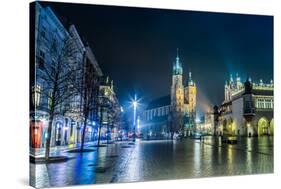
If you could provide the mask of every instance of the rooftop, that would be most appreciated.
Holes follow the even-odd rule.
[[[149,103],[146,109],[147,110],[156,108],[170,105],[171,103],[170,95],[165,95],[167,96],[163,96],[153,100]]]

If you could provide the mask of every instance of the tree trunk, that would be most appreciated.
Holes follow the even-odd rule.
[[[49,160],[50,152],[50,146],[51,138],[52,130],[53,116],[54,118],[53,113],[50,114],[50,115],[48,127],[47,133],[47,137],[45,151],[45,158],[47,162]]]
[[[100,138],[102,125],[103,117],[103,110],[101,107],[101,115],[99,127],[98,140],[98,147],[100,144]]]
[[[88,116],[88,112],[85,116],[83,129],[82,133],[81,146],[80,148],[81,152],[83,151],[84,147],[85,131],[86,131]]]
[[[107,144],[109,144],[109,115],[107,111],[107,129],[106,134],[107,140]]]
[[[55,79],[54,86],[52,93],[51,99],[51,104],[49,116],[49,122],[47,136],[46,145],[45,154],[45,158],[47,162],[49,160],[50,152],[50,145],[52,133],[52,126],[54,118],[55,108],[55,103],[57,103],[56,99],[56,95],[58,91],[58,83],[59,73],[58,71],[55,75]],[[58,69],[56,70],[60,70],[60,64],[58,64],[57,67]]]

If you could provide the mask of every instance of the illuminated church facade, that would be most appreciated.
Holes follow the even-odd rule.
[[[189,71],[187,81],[188,82],[184,83],[184,78],[182,62],[180,60],[178,52],[176,58],[174,63],[173,61],[172,78],[172,82],[170,92],[170,94],[156,99],[150,102],[145,110],[142,115],[142,128],[141,132],[144,136],[144,138],[162,138],[173,137],[175,133],[180,134],[186,135],[190,135],[194,131],[195,127],[196,102],[197,90],[196,84],[192,78],[192,73]]]

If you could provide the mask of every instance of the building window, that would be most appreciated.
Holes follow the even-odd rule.
[[[39,68],[42,69],[44,68],[45,62],[45,53],[41,50],[39,50],[38,63]]]
[[[42,37],[42,38],[46,39],[46,27],[44,26],[43,25],[40,32]]]
[[[74,135],[73,134],[74,121],[72,119],[71,121],[71,125],[70,136]]]
[[[52,103],[52,90],[50,90],[48,94],[48,108],[51,109]]]
[[[149,119],[149,111],[145,111],[145,120],[148,121]]]
[[[260,99],[257,99],[256,102],[256,108],[260,108]]]
[[[271,99],[265,99],[265,108],[268,109],[272,109],[273,107],[273,100]]]
[[[56,38],[54,38],[52,42],[51,49],[53,54],[56,55],[57,55],[58,48],[58,44]]]
[[[266,98],[265,103],[265,108],[268,109],[270,108],[270,100],[269,102]]]
[[[39,106],[40,104],[41,90],[42,90],[40,85],[36,84],[38,85],[32,87],[32,92],[33,96],[32,94],[33,98],[31,99],[33,99],[33,103],[35,107]]]
[[[271,99],[257,99],[256,104],[256,108],[263,109],[272,109],[273,107],[273,100]]]

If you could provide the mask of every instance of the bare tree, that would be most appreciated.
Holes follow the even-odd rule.
[[[36,72],[36,80],[40,80],[43,84],[44,88],[42,89],[41,93],[43,97],[48,98],[44,105],[48,109],[49,115],[49,119],[47,132],[45,156],[45,160],[48,161],[50,156],[50,147],[52,131],[52,127],[54,119],[56,115],[61,115],[65,104],[69,99],[76,95],[78,91],[76,87],[79,75],[78,73],[80,69],[78,65],[80,60],[77,57],[77,53],[71,44],[71,38],[67,37],[62,43],[58,43],[54,38],[51,42],[51,47],[49,50],[48,54],[50,57],[51,61],[44,63],[40,70]]]
[[[94,66],[91,62],[87,60],[86,53],[84,55],[83,77],[81,84],[80,90],[81,100],[81,113],[83,116],[83,128],[82,133],[81,146],[80,151],[82,152],[84,148],[85,139],[86,129],[87,126],[90,121],[91,115],[93,112],[95,115],[97,108],[97,104],[99,88],[99,77]]]
[[[98,145],[97,145],[99,148],[100,144],[101,135],[101,131],[103,124],[103,122],[105,118],[104,114],[107,113],[108,115],[109,110],[111,105],[109,100],[108,97],[106,97],[100,94],[98,100],[100,112],[100,120],[98,132],[99,132],[98,135]]]

